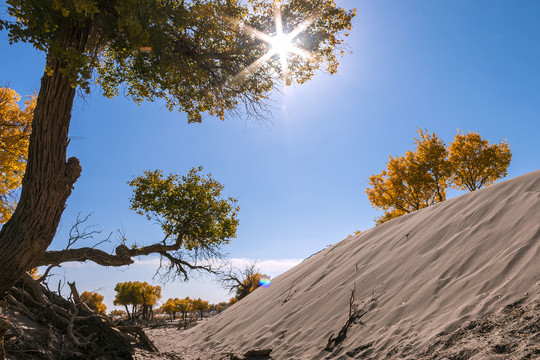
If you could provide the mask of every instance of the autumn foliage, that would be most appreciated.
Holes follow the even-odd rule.
[[[188,312],[192,310],[192,300],[188,297],[183,299],[175,298],[170,298],[159,308],[163,312],[169,314],[171,320],[176,319],[176,313],[182,313],[182,319],[186,319]]]
[[[196,311],[200,313],[201,321],[203,318],[203,312],[209,309],[209,302],[203,300],[199,298],[197,299],[193,299],[191,305],[192,310]]]
[[[231,297],[228,303],[228,305],[229,307],[237,303],[238,301],[239,300],[235,297]]]
[[[447,188],[466,189],[473,191],[494,182],[507,174],[506,170],[510,163],[511,157],[510,147],[507,143],[490,144],[477,133],[472,132],[457,134],[449,147],[434,133],[418,130],[419,138],[415,138],[416,151],[408,151],[402,156],[389,157],[386,170],[369,178],[369,186],[365,191],[372,205],[384,211],[383,215],[376,219],[376,223],[380,224],[404,214],[412,212],[445,200]]]
[[[97,313],[105,314],[107,308],[105,304],[103,304],[103,301],[104,297],[98,293],[96,292],[92,292],[84,291],[80,296],[81,300],[92,310]]]
[[[28,97],[25,103],[24,109],[19,107],[20,96],[12,89],[5,87],[0,87],[0,223],[5,223],[10,217],[17,203],[14,191],[21,186],[26,164],[32,117],[36,102],[36,96]]]
[[[271,278],[267,275],[260,273],[253,263],[242,269],[236,269],[232,268],[227,272],[221,274],[220,281],[223,287],[230,291],[235,293],[235,297],[232,299],[240,300],[261,286],[261,282],[264,278],[267,280]],[[233,305],[234,303],[231,298],[228,305]]]
[[[449,162],[453,172],[452,174],[453,186],[458,189],[466,189],[473,191],[491,184],[497,180],[507,175],[507,168],[510,163],[512,155],[508,144],[504,142],[490,145],[488,140],[482,139],[479,133],[471,133],[456,134],[454,141],[450,146],[450,151]]]
[[[123,305],[125,308],[128,315],[132,320],[142,315],[145,320],[151,318],[153,313],[152,308],[161,297],[161,286],[153,286],[145,282],[134,281],[136,282],[123,282],[116,285],[115,290],[117,293],[113,302],[114,305]],[[128,305],[132,306],[131,313],[129,310]]]

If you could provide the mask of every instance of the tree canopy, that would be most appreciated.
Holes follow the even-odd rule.
[[[5,223],[10,217],[15,208],[17,202],[14,191],[21,186],[27,159],[28,149],[32,118],[36,102],[36,96],[31,96],[26,99],[24,108],[19,107],[20,96],[13,90],[7,87],[0,87],[0,223]]]
[[[457,134],[449,147],[434,133],[418,130],[419,138],[415,139],[416,151],[407,151],[404,156],[389,157],[386,170],[369,178],[369,187],[365,190],[372,205],[384,211],[383,215],[376,219],[376,223],[380,224],[389,220],[445,200],[448,186],[458,189],[467,189],[473,191],[490,184],[505,175],[511,159],[509,145],[504,142],[497,144],[489,145],[489,141],[482,139],[478,133]]]
[[[27,164],[18,205],[11,218],[0,230],[0,293],[5,292],[28,270],[39,264],[54,236],[66,203],[82,170],[77,157],[66,159],[69,129],[74,98],[77,90],[89,92],[93,85],[99,86],[105,96],[113,97],[122,93],[137,102],[162,99],[168,108],[186,113],[189,122],[200,122],[204,113],[221,118],[230,113],[235,114],[243,108],[250,116],[263,116],[269,93],[284,83],[309,81],[318,69],[324,68],[331,73],[336,72],[339,56],[344,54],[342,46],[343,38],[351,28],[355,11],[337,7],[334,0],[289,0],[269,2],[262,0],[190,0],[151,0],[142,2],[133,0],[6,0],[9,17],[0,20],[0,30],[7,30],[10,43],[25,42],[46,53],[45,69],[33,116]],[[285,55],[274,53],[269,38],[282,33],[295,35],[292,40],[299,51]],[[121,258],[129,259],[141,250],[122,247],[113,259],[99,253],[101,264],[113,264]],[[79,251],[75,257],[84,258]]]
[[[124,306],[129,317],[132,319],[138,317],[140,313],[146,319],[150,317],[151,315],[152,308],[161,297],[161,287],[151,285],[146,282],[140,282],[137,281],[133,282],[121,282],[116,285],[115,290],[117,293],[113,302],[114,305],[122,305]],[[129,311],[128,305],[132,305],[132,312]]]
[[[231,269],[227,272],[223,273],[220,280],[224,288],[228,289],[230,293],[234,291],[236,300],[240,300],[245,297],[265,283],[268,283],[270,278],[269,276],[261,273],[255,266],[255,264],[251,264],[243,269]]]
[[[105,304],[103,304],[103,301],[104,297],[98,293],[96,292],[92,292],[84,291],[80,296],[81,301],[82,301],[92,310],[97,313],[106,314],[106,310],[107,308]]]
[[[276,29],[275,12],[281,12],[284,34],[301,26],[303,30],[293,41],[312,56],[289,55],[288,78],[298,82],[308,81],[321,66],[333,73],[337,70],[340,39],[352,28],[351,21],[355,14],[354,10],[347,11],[336,6],[334,0],[293,0],[277,1],[255,0],[243,1],[239,0],[147,1],[47,0],[7,0],[8,12],[14,19],[3,20],[0,25],[8,30],[10,42],[27,41],[50,56],[63,60],[60,70],[75,85],[89,92],[93,82],[98,84],[105,96],[114,97],[122,92],[136,101],[164,99],[169,109],[175,108],[188,114],[189,121],[200,121],[203,113],[222,118],[240,103],[251,105],[263,99],[280,81],[280,57],[275,55],[239,82],[236,76],[271,50],[271,45],[257,39],[249,29],[253,29],[272,36],[282,29]],[[66,36],[70,36],[79,31],[84,46],[66,46]],[[56,70],[48,66],[48,74]]]
[[[164,312],[170,315],[171,320],[176,318],[176,313],[179,312],[182,314],[182,318],[185,320],[188,311],[192,310],[192,300],[188,297],[183,299],[175,298],[170,298],[159,308]]]
[[[418,130],[420,137],[415,139],[416,151],[407,151],[404,156],[388,157],[387,170],[383,170],[381,174],[372,175],[369,179],[370,186],[366,190],[369,199],[373,206],[380,208],[384,211],[384,215],[376,220],[378,224],[407,213],[412,212],[441,201],[445,200],[448,183],[449,170],[447,158],[447,150],[443,142],[436,134]]]
[[[449,162],[453,170],[452,177],[453,184],[455,188],[465,190],[474,191],[490,184],[507,175],[507,169],[510,163],[512,156],[508,143],[504,142],[496,144],[490,144],[487,139],[482,139],[479,133],[472,132],[467,133],[456,134],[454,140],[449,149]]]
[[[191,303],[191,309],[199,312],[201,317],[201,321],[203,318],[203,312],[209,309],[209,302],[203,300],[199,298],[197,299],[193,299]]]
[[[181,176],[174,174],[164,176],[161,171],[148,171],[130,181],[129,185],[133,188],[133,195],[131,199],[131,208],[148,219],[159,224],[164,232],[162,241],[143,246],[134,244],[128,246],[128,239],[122,238],[122,244],[116,247],[115,254],[109,254],[97,248],[72,248],[56,251],[48,251],[40,258],[39,265],[56,265],[64,262],[75,261],[81,262],[90,261],[107,266],[120,266],[132,264],[134,256],[157,255],[162,256],[165,271],[164,276],[182,275],[187,281],[190,270],[200,270],[213,271],[211,260],[222,258],[220,246],[227,243],[235,237],[238,224],[237,214],[239,209],[234,198],[223,196],[224,186],[211,176],[202,174],[202,167],[192,169],[185,175]]]

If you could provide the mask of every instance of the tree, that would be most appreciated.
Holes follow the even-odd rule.
[[[416,151],[407,151],[404,156],[389,157],[387,168],[381,174],[373,175],[368,179],[371,188],[367,187],[366,192],[372,205],[383,210],[384,214],[375,221],[379,224],[404,214],[412,212],[441,201],[445,201],[450,173],[450,168],[447,158],[447,150],[443,141],[434,133],[430,134],[418,129],[419,139],[415,139]]]
[[[440,202],[446,200],[446,189],[450,186],[459,189],[467,188],[471,191],[492,183],[501,177],[506,175],[506,169],[510,163],[511,157],[509,146],[505,143],[490,145],[487,140],[482,140],[478,133],[457,134],[453,142],[448,148],[444,143],[435,133],[428,133],[422,130],[418,130],[420,137],[415,139],[416,151],[407,151],[404,156],[389,157],[386,170],[379,174],[372,175],[369,179],[369,186],[365,191],[372,205],[384,211],[383,215],[375,220],[377,225],[400,216]]]
[[[228,303],[226,302],[221,302],[217,304],[210,304],[209,307],[209,311],[211,312],[220,313],[228,307]]]
[[[192,300],[191,307],[193,310],[198,311],[200,312],[201,320],[203,319],[203,312],[209,309],[209,302],[203,300],[199,298],[197,299]]]
[[[128,316],[126,312],[122,310],[120,310],[114,309],[116,310],[112,310],[109,314],[109,315],[114,321],[114,317],[115,318],[125,319],[129,317]]]
[[[161,286],[153,286],[143,281],[142,286],[141,296],[142,300],[142,314],[143,318],[148,320],[153,318],[153,306],[156,304],[157,300],[161,298]]]
[[[117,293],[113,302],[114,305],[123,305],[129,318],[134,320],[142,315],[144,319],[149,319],[152,315],[152,306],[155,305],[156,301],[161,298],[161,287],[149,285],[147,282],[121,282],[116,285],[115,290]],[[128,305],[132,306],[131,313],[129,310]]]
[[[191,309],[192,311],[192,300],[188,297],[184,298],[186,299],[180,299],[175,303],[176,307],[176,311],[180,312],[182,315],[182,319],[186,321],[187,315],[187,314]]]
[[[238,300],[236,297],[233,297],[229,300],[228,305],[230,307],[239,301]]]
[[[508,143],[504,142],[490,145],[489,141],[481,138],[480,133],[469,132],[468,133],[456,134],[454,140],[449,149],[450,155],[449,160],[453,170],[452,178],[454,187],[458,189],[467,189],[470,191],[474,191],[491,184],[497,180],[507,175],[507,169],[510,163],[512,156]]]
[[[16,205],[16,197],[14,193],[16,189],[20,188],[26,164],[32,117],[36,102],[36,96],[29,97],[25,102],[24,110],[19,107],[20,96],[12,89],[5,87],[0,87],[0,223],[4,223],[9,220]]]
[[[135,178],[128,184],[134,188],[130,204],[133,210],[160,225],[164,233],[162,241],[146,246],[133,245],[128,247],[126,238],[122,237],[122,244],[116,247],[114,255],[93,247],[71,248],[58,251],[46,251],[36,263],[40,265],[54,265],[71,261],[92,261],[103,266],[121,266],[133,263],[133,257],[158,254],[166,261],[164,276],[182,274],[187,281],[189,270],[199,270],[214,271],[210,262],[199,264],[203,260],[221,258],[220,246],[227,243],[236,236],[236,230],[238,225],[236,199],[222,196],[224,186],[210,175],[201,175],[202,167],[190,171],[184,177],[173,174],[164,177],[161,171],[148,171],[143,175]],[[73,232],[81,234],[78,230]]]
[[[231,269],[227,272],[222,274],[220,280],[223,286],[231,292],[235,291],[235,299],[240,300],[261,286],[262,279],[269,279],[270,277],[261,273],[256,269],[255,264],[247,265],[243,270],[235,269]]]
[[[169,298],[160,308],[160,310],[164,313],[165,313],[169,314],[170,318],[171,321],[175,319],[176,309],[176,303],[179,299],[178,298],[172,299],[174,298]]]
[[[288,0],[278,7],[261,0],[251,0],[248,5],[242,0],[148,1],[143,2],[114,0],[108,1],[86,0],[70,1],[6,0],[10,19],[0,20],[0,29],[9,30],[9,42],[27,42],[46,53],[46,65],[33,117],[27,164],[18,205],[11,218],[0,230],[0,294],[5,292],[28,270],[35,266],[53,239],[67,199],[82,171],[78,158],[65,159],[74,97],[77,90],[89,92],[91,82],[100,85],[104,95],[110,97],[118,95],[121,90],[136,101],[163,99],[167,107],[187,113],[189,122],[200,122],[203,113],[222,118],[244,105],[250,115],[261,114],[270,92],[281,84],[282,80],[304,82],[310,80],[318,68],[325,67],[331,73],[336,72],[342,37],[350,28],[355,12],[336,7],[334,0]],[[312,56],[290,54],[284,62],[273,52],[267,34],[278,34],[282,31],[296,35],[294,42]],[[280,9],[282,22],[274,21],[273,16]],[[284,29],[275,29],[280,22]],[[283,71],[276,71],[284,64]]]
[[[80,296],[81,301],[82,301],[92,310],[97,313],[106,314],[106,310],[107,308],[105,304],[103,304],[103,301],[104,297],[98,293],[96,292],[92,292],[84,291]]]
[[[225,302],[221,302],[217,304],[213,304],[213,310],[218,313],[220,313],[225,310],[228,306],[229,305]]]

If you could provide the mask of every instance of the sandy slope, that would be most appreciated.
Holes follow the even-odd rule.
[[[269,288],[261,288],[215,318],[185,332],[171,332],[154,338],[160,350],[179,354],[184,359],[216,359],[225,352],[243,353],[253,348],[271,348],[273,359],[309,359],[370,357],[375,359],[398,358],[439,350],[437,340],[462,328],[467,332],[467,326],[482,333],[481,325],[494,312],[502,316],[505,306],[520,301],[530,325],[523,325],[521,317],[514,317],[516,327],[522,325],[533,332],[540,309],[535,308],[540,300],[540,170],[445,202],[399,218],[342,241],[314,255],[274,280]],[[366,324],[350,326],[346,339],[332,353],[324,350],[330,336],[337,333],[348,318],[350,294],[355,287],[355,302],[368,311],[361,319]],[[523,336],[527,351],[534,353],[534,341],[529,345],[528,333]],[[474,352],[461,358],[485,358],[486,354],[474,356]],[[490,358],[499,358],[496,352]],[[452,344],[448,339],[441,343]],[[498,349],[494,344],[490,349]]]

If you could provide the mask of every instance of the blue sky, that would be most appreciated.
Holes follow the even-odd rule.
[[[90,222],[107,233],[123,227],[128,238],[139,243],[160,239],[159,228],[129,209],[130,187],[125,183],[149,168],[182,174],[200,164],[226,187],[226,193],[237,198],[241,209],[238,235],[225,250],[238,265],[248,259],[258,259],[261,269],[273,275],[354,232],[372,227],[374,218],[381,215],[371,207],[365,193],[368,177],[383,170],[389,155],[399,155],[412,148],[417,127],[437,132],[448,144],[458,129],[478,132],[492,142],[507,139],[514,155],[508,171],[509,179],[540,168],[540,21],[540,2],[536,1],[444,1],[348,1],[337,2],[347,8],[355,7],[359,10],[347,43],[353,54],[344,56],[337,75],[320,74],[308,84],[289,87],[274,95],[273,119],[265,123],[233,119],[224,122],[209,117],[201,124],[187,124],[185,114],[169,113],[160,102],[137,105],[125,98],[105,99],[96,91],[89,96],[76,98],[70,134],[69,155],[81,159],[83,172],[68,203],[59,234],[51,247],[58,249],[64,248],[66,233],[78,213],[93,213]],[[116,281],[151,280],[156,266],[150,258],[126,269],[107,269],[90,264],[62,266],[53,282],[65,278],[76,281],[80,290],[99,290],[111,305]],[[0,81],[24,95],[38,90],[45,57],[24,44],[8,45],[6,32],[0,34]],[[230,297],[210,278],[189,282],[165,283],[164,297],[202,297],[216,303]]]

